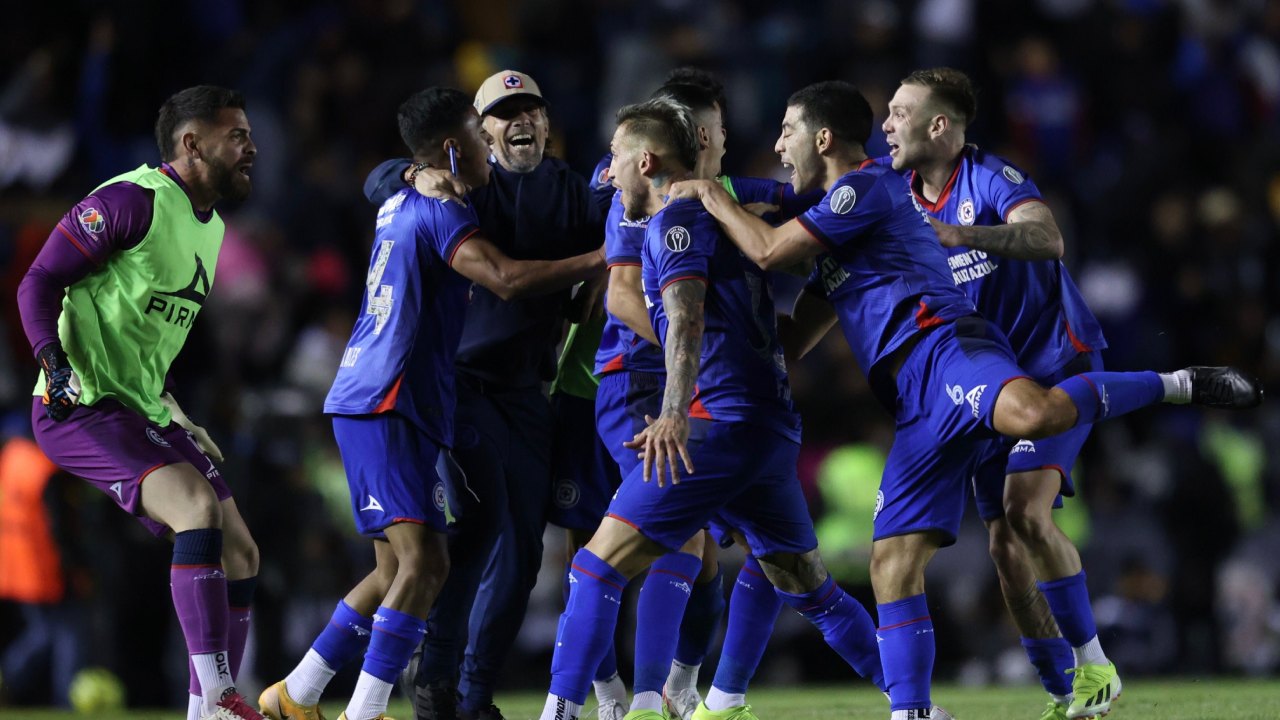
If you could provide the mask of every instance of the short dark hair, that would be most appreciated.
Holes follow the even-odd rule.
[[[827,128],[838,140],[865,145],[870,135],[872,123],[872,113],[868,101],[852,84],[842,81],[823,81],[808,86],[792,94],[786,105],[800,108],[805,121],[811,129]]]
[[[686,106],[693,112],[709,111],[718,109],[716,96],[704,87],[689,84],[675,83],[668,83],[660,87],[651,95],[651,99],[656,98],[666,98]]]
[[[428,153],[431,146],[462,125],[473,106],[472,98],[458,89],[447,87],[432,87],[420,91],[409,97],[398,109],[398,124],[401,138],[414,155]]]
[[[162,161],[169,162],[175,158],[177,150],[173,136],[177,128],[189,120],[213,121],[221,109],[228,108],[245,109],[245,101],[241,93],[237,91],[213,85],[201,85],[182,90],[168,98],[161,106],[155,126],[155,135]]]
[[[696,166],[697,157],[701,147],[697,135],[697,126],[688,107],[669,98],[659,97],[637,104],[624,106],[617,112],[617,125],[629,124],[628,132],[637,134],[658,142],[673,152],[676,158],[686,169],[691,170]]]
[[[946,113],[967,127],[976,116],[977,108],[976,92],[969,77],[961,71],[946,67],[917,70],[901,81],[902,84],[913,84],[929,88],[931,98],[940,103]]]
[[[664,83],[664,87],[677,85],[698,87],[710,94],[721,111],[723,121],[727,126],[729,114],[723,83],[715,74],[700,68],[689,66],[683,66],[670,71]],[[695,110],[699,109],[695,106],[690,105]]]

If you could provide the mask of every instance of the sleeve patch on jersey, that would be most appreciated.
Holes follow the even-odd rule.
[[[1026,178],[1016,169],[1011,166],[1005,165],[1002,172],[1005,178],[1015,185],[1022,184]]]
[[[690,245],[691,237],[689,231],[682,226],[673,226],[667,230],[664,236],[664,243],[668,250],[672,252],[682,252],[688,249]]]
[[[105,228],[105,217],[103,213],[97,209],[90,207],[81,212],[78,217],[81,226],[88,232],[92,234],[98,234]]]
[[[856,191],[851,186],[842,186],[833,192],[829,202],[831,211],[836,214],[844,215],[850,212],[856,203],[857,199]]]

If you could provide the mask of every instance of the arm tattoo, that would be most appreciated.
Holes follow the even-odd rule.
[[[1032,260],[1057,259],[1062,255],[1062,238],[1049,208],[1041,203],[1029,203],[1014,210],[1007,224],[992,226],[959,226],[958,231],[967,247],[1014,259]]]
[[[706,284],[698,278],[674,281],[662,291],[662,301],[669,321],[664,345],[666,366],[668,375],[661,415],[675,412],[686,415],[693,396],[699,368],[705,320],[704,311]]]

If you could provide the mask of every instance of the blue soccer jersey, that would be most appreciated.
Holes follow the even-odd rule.
[[[952,281],[946,255],[922,209],[901,176],[869,160],[839,179],[821,202],[799,217],[799,222],[826,247],[810,278],[808,289],[834,304],[843,332],[859,364],[882,399],[897,395],[880,372],[882,363],[923,330],[976,312],[973,304]]]
[[[454,363],[467,307],[468,281],[449,267],[456,249],[478,230],[475,211],[469,206],[427,198],[408,188],[393,195],[379,208],[364,301],[323,410],[333,415],[364,415],[394,411],[410,420],[431,438],[447,448],[453,444],[454,388]]]
[[[721,421],[738,421],[766,427],[797,443],[800,437],[800,421],[792,403],[781,345],[778,341],[774,305],[766,273],[747,260],[723,234],[716,222],[696,200],[675,201],[653,216],[648,224],[642,256],[643,287],[650,316],[657,337],[666,339],[667,318],[661,295],[663,289],[678,280],[695,279],[706,283],[705,324],[697,388],[690,409],[690,417]]]
[[[1100,325],[1086,305],[1061,260],[1017,260],[963,247],[946,248],[953,281],[969,296],[983,316],[1006,333],[1020,366],[1035,378],[1048,378],[1078,355],[1107,347]],[[931,216],[947,224],[967,226],[992,226],[1006,223],[1011,212],[1022,203],[1042,200],[1036,185],[1017,168],[1003,159],[967,144],[956,167],[936,202],[930,203],[918,194],[918,180],[912,170],[905,174],[919,202]]]

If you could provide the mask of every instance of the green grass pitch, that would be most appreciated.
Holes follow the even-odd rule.
[[[1136,680],[1126,685],[1108,720],[1272,720],[1280,717],[1280,680],[1260,681],[1205,679]],[[749,699],[760,720],[888,719],[885,698],[860,686],[853,690],[829,686],[789,688],[761,688],[751,693]],[[934,687],[934,700],[963,720],[1033,720],[1038,717],[1047,698],[1036,688],[972,688],[945,685]],[[0,708],[2,720],[52,720],[93,718],[97,720],[183,720],[182,711],[131,710],[85,715],[60,711]],[[500,694],[496,700],[509,720],[537,720],[545,695],[532,693]],[[328,718],[334,720],[343,709],[343,699],[332,698],[321,704]],[[413,720],[407,704],[395,699],[389,714],[399,720]],[[594,709],[594,700],[588,700],[587,710]]]

